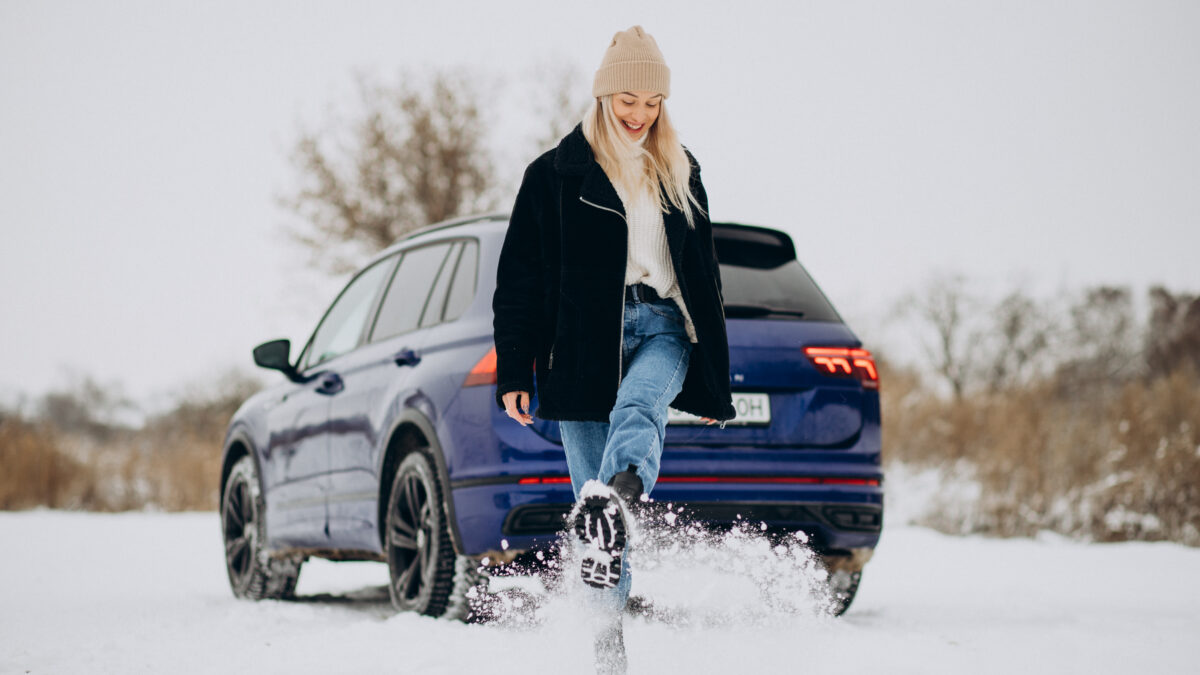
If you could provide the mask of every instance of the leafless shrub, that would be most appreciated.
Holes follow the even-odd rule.
[[[978,332],[970,323],[977,315],[978,300],[967,291],[965,278],[960,275],[942,275],[932,278],[920,293],[905,297],[902,314],[915,318],[922,337],[922,346],[934,370],[949,387],[956,400],[961,400],[966,392],[971,376],[973,358],[978,346]]]
[[[30,420],[18,411],[6,411],[0,418],[0,509],[21,509],[41,506],[106,511],[152,508],[168,510],[210,510],[216,508],[220,457],[225,428],[238,405],[259,386],[257,380],[236,372],[223,375],[211,384],[185,392],[172,409],[149,418],[141,428],[95,424],[97,413],[89,409],[78,410],[76,404],[86,398],[57,392],[45,397],[56,402],[71,401],[72,416],[60,418],[45,415],[48,406],[44,400],[38,405],[39,417]],[[67,424],[55,424],[61,418]]]
[[[1019,290],[1013,291],[994,304],[973,291],[961,275],[942,274],[931,279],[919,293],[909,295],[903,301],[901,316],[906,317],[920,337],[922,348],[933,370],[957,401],[977,390],[996,392],[1013,386],[1030,382],[1050,369],[1058,328],[1053,312]]]
[[[1146,367],[1152,375],[1163,375],[1181,367],[1189,366],[1200,372],[1200,296],[1181,293],[1174,294],[1162,287],[1154,287],[1150,292],[1151,309],[1145,337]]]
[[[1063,390],[1078,398],[1107,391],[1106,384],[1127,380],[1141,372],[1142,356],[1138,343],[1137,320],[1133,308],[1132,294],[1129,289],[1102,286],[1089,289],[1070,308],[1063,359],[1057,368],[1056,379]]]
[[[990,312],[990,328],[983,336],[982,355],[979,362],[982,379],[988,390],[994,393],[1016,386],[1029,383],[1044,373],[1049,366],[1050,354],[1056,331],[1053,315],[1027,294],[1014,290],[997,303]]]
[[[115,383],[101,383],[91,376],[83,373],[72,372],[66,385],[43,395],[37,402],[36,418],[57,431],[83,435],[96,441],[107,441],[126,427],[121,418],[136,408],[132,401],[125,395],[120,385]]]
[[[427,78],[404,72],[393,85],[380,84],[364,76],[358,79],[361,108],[351,121],[322,132],[304,131],[295,146],[292,159],[301,177],[301,188],[279,200],[303,219],[290,234],[312,252],[313,264],[337,275],[355,269],[363,257],[389,246],[406,233],[433,222],[493,207],[494,172],[490,153],[485,143],[488,127],[476,81],[465,74],[442,71]]]
[[[1144,351],[1138,349],[1138,327],[1128,290],[1098,287],[1082,294],[1068,308],[1069,323],[1060,330],[1047,322],[1034,331],[1063,341],[1060,358],[1019,378],[1004,377],[1005,385],[979,389],[964,397],[949,399],[939,396],[909,371],[881,365],[885,457],[915,466],[939,467],[950,481],[970,482],[975,488],[957,502],[947,498],[924,516],[923,523],[951,532],[976,532],[1006,536],[1029,535],[1045,529],[1096,540],[1167,539],[1200,546],[1200,371],[1186,358],[1177,358],[1200,333],[1186,322],[1192,298],[1169,303],[1164,290],[1156,289],[1159,318],[1151,317]],[[1030,353],[1050,354],[1039,337]],[[1147,366],[1163,352],[1174,355],[1156,367]],[[999,344],[1024,342],[1005,338]]]

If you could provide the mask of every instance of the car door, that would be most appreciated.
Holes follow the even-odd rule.
[[[439,321],[461,244],[452,240],[406,249],[386,291],[369,334],[368,343],[341,361],[338,371],[345,389],[330,400],[330,481],[329,508],[332,545],[339,548],[374,550],[379,546],[376,526],[380,478],[378,474],[387,441],[385,435],[400,406],[410,401],[417,392],[414,373],[421,360],[423,329]]]
[[[354,277],[326,312],[299,358],[298,367],[305,381],[285,389],[277,402],[267,414],[268,436],[265,473],[267,477],[267,526],[273,540],[292,546],[328,546],[328,514],[330,402],[343,388],[336,361],[362,344],[369,319],[373,316],[383,287],[395,264],[394,255],[371,266]]]
[[[325,540],[326,507],[324,481],[329,466],[324,430],[328,415],[328,398],[316,391],[320,383],[314,380],[306,383],[291,385],[279,397],[267,413],[269,432],[263,465],[264,473],[267,529],[274,541],[292,546],[318,546]]]

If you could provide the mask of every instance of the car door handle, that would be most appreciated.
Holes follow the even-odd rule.
[[[412,349],[404,348],[395,354],[393,358],[397,366],[415,366],[420,362],[421,358]]]
[[[328,373],[321,376],[321,380],[315,391],[319,393],[327,395],[333,395],[338,393],[343,390],[344,386],[342,378],[336,373]]]

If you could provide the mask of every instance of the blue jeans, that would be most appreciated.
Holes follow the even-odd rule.
[[[560,421],[560,430],[575,496],[578,500],[583,483],[595,479],[607,484],[612,477],[634,465],[648,495],[657,481],[665,432],[668,405],[681,390],[693,347],[687,336],[682,315],[674,301],[666,299],[650,302],[628,299],[624,306],[624,332],[622,348],[623,374],[614,407],[607,422],[585,421]],[[623,607],[629,593],[630,581],[628,548],[623,558],[621,579],[614,591],[604,591],[617,607]]]

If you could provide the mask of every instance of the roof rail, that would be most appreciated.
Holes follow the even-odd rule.
[[[494,213],[472,215],[432,224],[417,229],[407,234],[394,243],[399,243],[432,232],[449,228],[461,226],[489,220],[495,220],[499,219],[507,221],[509,218],[509,213],[505,212],[492,212]]]

